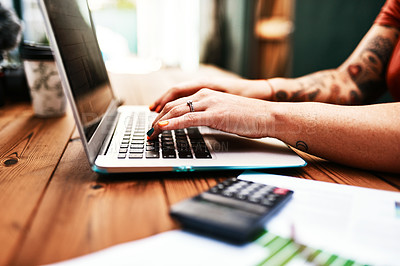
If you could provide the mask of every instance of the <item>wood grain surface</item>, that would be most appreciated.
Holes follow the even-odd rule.
[[[92,172],[87,161],[70,111],[64,117],[47,119],[34,117],[30,103],[14,103],[0,108],[0,265],[35,265],[56,262],[99,250],[116,244],[143,238],[179,227],[168,215],[169,208],[172,204],[200,193],[222,180],[239,175],[242,171],[199,172],[191,173],[151,173],[112,175],[103,176]],[[301,178],[394,191],[400,191],[400,175],[364,171],[334,163],[294,150],[308,162],[307,166],[302,168],[269,170],[268,172]],[[188,79],[218,77],[237,77],[231,74],[212,67],[202,67],[198,72],[186,73],[176,69],[167,69],[146,75],[128,75],[116,74],[110,76],[117,95],[127,104],[150,104],[155,98],[174,84]],[[139,93],[134,93],[132,85],[139,89]]]

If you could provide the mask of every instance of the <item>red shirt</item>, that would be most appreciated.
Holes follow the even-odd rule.
[[[400,42],[398,38],[395,48],[393,52],[387,69],[386,80],[388,88],[393,97],[396,101],[400,101]],[[374,22],[377,24],[395,27],[400,30],[400,0],[387,0],[381,11]]]

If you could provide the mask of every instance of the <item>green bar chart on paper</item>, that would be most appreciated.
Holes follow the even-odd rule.
[[[312,265],[353,266],[363,265],[351,260],[346,259],[334,254],[329,253],[319,249],[315,249],[295,242],[291,239],[278,236],[266,231],[263,235],[258,238],[254,243],[263,246],[266,250],[266,256],[263,260],[259,262],[258,266],[273,265],[308,265],[306,264]]]

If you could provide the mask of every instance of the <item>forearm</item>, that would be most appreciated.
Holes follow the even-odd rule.
[[[282,102],[319,102],[341,104],[359,104],[362,100],[360,91],[356,84],[351,80],[348,74],[344,71],[340,71],[335,69],[316,72],[299,78],[292,79],[278,78],[270,79],[269,82],[272,88],[271,100]]]
[[[271,108],[273,115],[273,124],[269,135],[278,138],[290,145],[317,156],[333,161],[352,166],[367,169],[400,173],[400,103],[396,103],[364,106],[341,106],[317,103],[271,103]]]
[[[271,91],[270,99],[277,101],[311,101],[341,104],[352,104],[371,103],[386,90],[385,78],[388,64],[393,50],[399,37],[399,29],[376,25],[374,25],[369,31],[357,47],[351,56],[340,66],[336,69],[322,71],[294,79],[289,79],[277,78],[269,80],[270,87],[267,91]]]

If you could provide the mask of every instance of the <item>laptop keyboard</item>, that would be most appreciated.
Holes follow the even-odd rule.
[[[198,128],[194,127],[170,131],[164,131],[154,140],[147,140],[147,135],[146,118],[149,123],[154,119],[154,116],[148,116],[144,113],[140,113],[137,118],[135,125],[134,126],[135,116],[133,115],[129,116],[129,120],[126,123],[125,131],[119,148],[118,159],[140,159],[144,158],[149,159],[155,159],[159,158],[170,159],[174,159],[178,158],[183,159],[190,159],[194,158],[201,159],[211,159],[212,157],[210,152]]]

